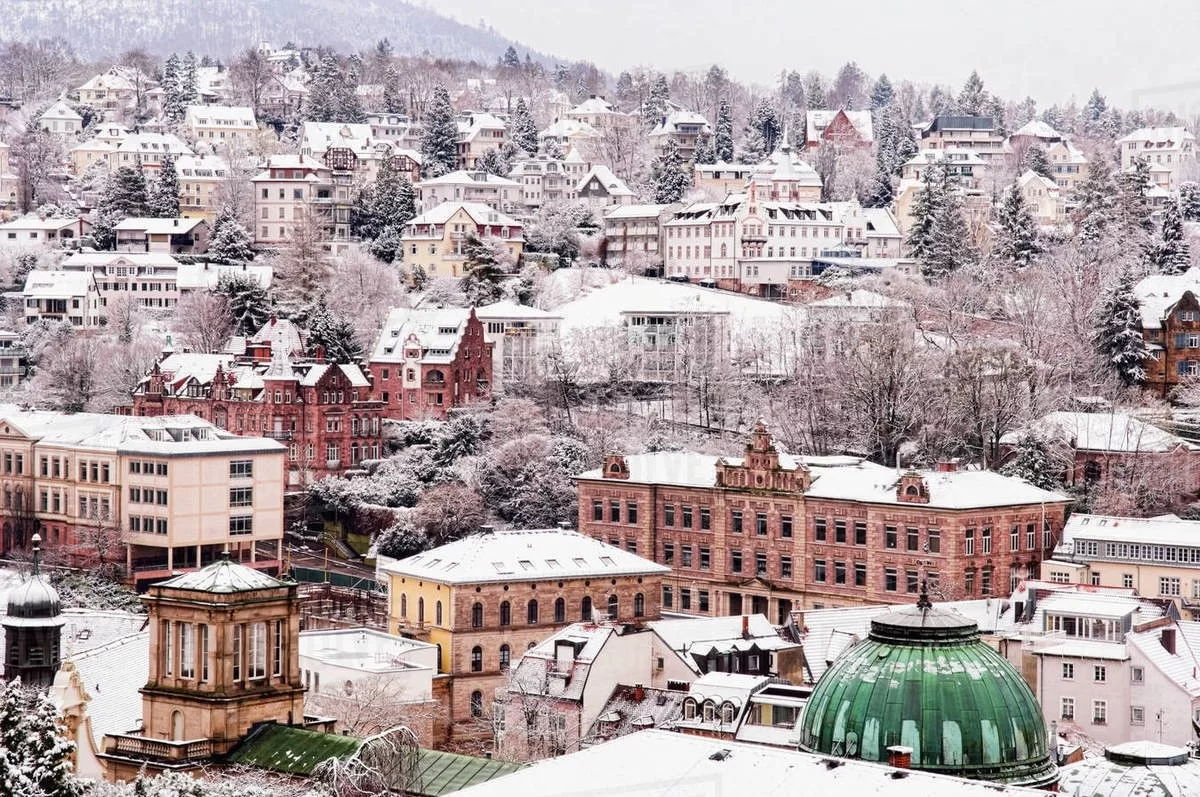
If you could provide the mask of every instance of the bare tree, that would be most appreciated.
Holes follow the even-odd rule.
[[[330,758],[319,765],[312,775],[335,797],[372,797],[383,794],[403,795],[421,791],[419,760],[420,753],[416,738],[408,728],[397,727],[367,739],[354,754],[346,758]]]
[[[233,95],[237,100],[249,106],[257,117],[261,112],[264,95],[272,77],[271,66],[265,54],[255,47],[249,47],[229,64],[229,80]]]
[[[493,714],[504,719],[493,723],[496,754],[500,759],[518,761],[536,761],[563,754],[575,743],[568,731],[568,723],[562,702],[553,695],[554,660],[526,655],[506,675],[504,685],[497,690],[497,698],[493,708]]]
[[[228,298],[222,294],[205,291],[195,291],[180,299],[176,307],[173,327],[188,348],[201,353],[211,353],[220,351],[233,333],[235,326]]]
[[[113,578],[119,574],[120,560],[117,555],[125,549],[120,526],[113,517],[110,511],[99,506],[89,507],[88,513],[81,516],[74,533],[75,543],[72,558],[77,562],[87,562],[89,566],[94,565],[99,575],[105,578]]]
[[[876,325],[854,330],[843,372],[843,387],[852,419],[852,425],[860,443],[874,461],[889,464],[895,462],[901,445],[916,429],[924,401],[924,378],[911,337],[899,334],[897,328],[885,325]]]
[[[486,519],[486,510],[477,492],[463,485],[449,483],[434,486],[424,491],[419,499],[412,518],[417,528],[424,532],[435,546],[455,540],[477,531]]]
[[[62,145],[58,138],[32,122],[16,141],[12,153],[18,176],[18,202],[23,212],[29,212],[42,204],[58,198],[61,190],[52,178],[62,162]]]
[[[391,310],[402,305],[405,295],[398,266],[384,263],[361,250],[353,250],[339,257],[335,265],[333,278],[330,283],[327,301],[330,309],[336,317],[350,319],[354,326],[360,343],[367,347],[371,345]]]
[[[376,674],[353,681],[341,694],[308,691],[305,701],[306,714],[337,717],[339,727],[351,735],[361,737],[382,732],[388,729],[401,725],[411,728],[418,738],[431,743],[432,729],[435,724],[445,721],[445,710],[438,701],[414,699],[402,684],[385,675]]]

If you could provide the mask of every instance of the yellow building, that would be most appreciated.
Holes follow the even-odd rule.
[[[214,146],[240,139],[249,140],[258,133],[258,125],[253,109],[246,107],[206,105],[192,105],[187,107],[184,119],[184,124],[188,131],[191,141],[197,143],[204,142]]]
[[[410,269],[420,266],[428,277],[461,277],[464,272],[465,257],[463,247],[469,235],[497,239],[515,264],[523,252],[523,228],[521,223],[485,205],[471,202],[445,202],[414,218],[405,226],[402,238],[405,266]]]
[[[1200,619],[1200,521],[1188,521],[1171,518],[1135,518],[1099,515],[1073,514],[1064,526],[1063,540],[1055,549],[1053,558],[1044,560],[1040,569],[1043,581],[1132,589],[1143,597],[1173,600],[1179,607],[1184,617],[1193,620]]]
[[[670,569],[568,529],[497,531],[485,526],[480,533],[380,567],[388,582],[389,604],[388,631],[438,645],[438,671],[453,676],[445,699],[452,724],[480,718],[514,659],[555,631],[571,623],[592,621],[597,613],[633,622],[659,618],[662,578]]]
[[[195,218],[203,218],[209,221],[213,221],[219,209],[216,193],[219,187],[229,182],[229,166],[226,160],[218,156],[201,154],[180,156],[175,163],[180,187],[180,212],[184,217]]]
[[[238,560],[258,569],[278,569],[282,556],[285,445],[267,438],[237,437],[193,416],[138,417],[84,413],[68,414],[27,410],[0,405],[0,525],[4,533],[0,553],[25,546],[35,528],[40,529],[49,550],[58,549],[69,558],[83,563],[123,561],[133,581],[151,580],[213,562],[226,549]],[[269,543],[273,553],[264,557],[257,544]]]

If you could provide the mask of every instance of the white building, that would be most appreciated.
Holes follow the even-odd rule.
[[[21,295],[24,303],[24,316],[27,324],[34,324],[40,320],[57,321],[67,320],[75,327],[95,327],[100,325],[103,314],[99,289],[92,274],[75,271],[34,270],[28,273]]]
[[[201,105],[189,105],[185,112],[184,123],[191,135],[192,140],[197,143],[203,142],[215,146],[237,140],[246,140],[258,133],[258,124],[252,108],[240,106]]]
[[[398,709],[401,704],[418,704],[433,701],[433,679],[437,672],[438,649],[436,645],[367,628],[301,631],[299,638],[299,664],[309,697],[326,698],[325,705],[336,706],[339,701],[349,699],[381,701],[388,703],[387,710]]]
[[[461,202],[478,203],[503,213],[520,212],[523,208],[523,196],[522,185],[516,181],[479,170],[470,171],[460,170],[419,182],[415,186],[419,211],[428,211],[445,202]]]
[[[1136,160],[1143,159],[1152,167],[1159,165],[1166,167],[1171,174],[1170,189],[1177,189],[1179,169],[1195,161],[1195,135],[1183,127],[1157,127],[1155,128],[1140,128],[1116,140],[1120,154],[1122,171],[1131,168]]]
[[[72,136],[78,134],[83,128],[82,116],[72,109],[65,101],[60,99],[54,103],[38,117],[37,123],[42,129],[55,134],[65,136]]]
[[[486,342],[493,343],[493,391],[501,391],[506,386],[517,387],[530,383],[545,371],[548,356],[557,344],[562,315],[507,301],[477,307],[476,313],[484,328]]]
[[[17,247],[36,246],[69,247],[78,245],[79,239],[91,232],[92,224],[86,217],[56,218],[42,218],[34,214],[29,214],[0,224],[0,247]]]

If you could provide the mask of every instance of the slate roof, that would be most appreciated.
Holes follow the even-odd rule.
[[[149,676],[150,642],[148,631],[139,631],[119,638],[69,657],[79,674],[80,683],[90,699],[86,708],[91,719],[91,733],[97,749],[103,750],[102,740],[105,735],[127,733],[138,727],[142,719],[142,702],[139,690],[147,683]]]

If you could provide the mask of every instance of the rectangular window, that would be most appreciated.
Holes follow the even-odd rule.
[[[759,551],[755,553],[756,567],[756,576],[765,576],[767,573],[767,553]]]
[[[884,572],[885,578],[885,590],[891,592],[897,592],[897,577],[898,572],[896,568],[885,568]]]
[[[681,567],[692,567],[693,560],[692,557],[692,545],[683,545],[681,548]]]
[[[982,570],[981,579],[981,594],[985,596],[990,596],[992,593],[992,569],[988,567]]]
[[[267,632],[265,622],[257,622],[250,625],[250,638],[248,642],[248,678],[253,679],[266,678]]]
[[[969,571],[964,574],[964,590],[967,595],[975,595],[975,571]]]
[[[674,558],[674,544],[670,542],[663,542],[663,564],[668,565],[673,564]]]
[[[1178,597],[1181,593],[1181,580],[1177,577],[1159,577],[1159,591],[1161,596]]]
[[[711,554],[709,546],[700,546],[699,551],[699,566],[702,571],[708,571],[711,567]]]
[[[1130,711],[1130,725],[1145,725],[1145,709],[1141,706],[1131,706]]]
[[[231,516],[229,520],[229,532],[230,536],[241,536],[253,534],[253,516],[245,516]]]
[[[164,671],[167,676],[173,675],[175,654],[173,634],[173,622],[169,620],[162,620],[163,639]]]
[[[1034,524],[1031,523],[1026,525],[1026,549],[1031,551],[1035,549],[1035,537],[1036,533]]]
[[[232,460],[230,463],[230,478],[253,478],[253,460]]]
[[[964,550],[964,554],[970,556],[975,554],[975,531],[973,528],[965,529]]]
[[[662,604],[664,609],[673,608],[673,587],[664,585],[662,588]]]
[[[1074,698],[1068,697],[1063,697],[1061,700],[1061,719],[1066,720],[1074,720],[1075,716],[1075,703]]]
[[[195,678],[195,641],[193,624],[181,622],[179,626],[180,656],[180,678]]]
[[[826,561],[822,559],[814,560],[814,581],[823,583],[827,580],[826,575]]]
[[[283,620],[274,620],[274,627],[273,651],[272,662],[272,672],[274,676],[282,676],[283,652]]]
[[[200,626],[199,640],[200,644],[200,680],[204,682],[208,681],[210,677],[209,652],[210,652],[210,631],[209,626],[205,624]]]
[[[619,523],[621,516],[621,505],[619,501],[614,500],[609,502],[609,520],[613,523]]]
[[[867,525],[865,521],[857,520],[854,522],[855,538],[855,545],[864,546],[867,544]]]
[[[1131,677],[1131,684],[1140,685],[1144,683],[1144,668],[1140,667],[1131,667],[1130,673]]]
[[[743,513],[739,510],[731,510],[731,532],[739,534],[743,532]]]
[[[911,551],[919,551],[919,529],[912,527],[908,527],[906,530],[906,550]]]
[[[791,515],[782,515],[780,521],[780,533],[782,538],[791,538],[793,535],[793,519]]]
[[[630,524],[636,524],[638,519],[637,516],[637,503],[631,501],[626,503],[626,521]]]
[[[603,502],[595,498],[592,503],[593,513],[593,520],[597,522],[602,522],[604,518],[603,509]]]
[[[855,563],[854,567],[855,575],[855,587],[865,587],[867,583],[867,569],[865,563]]]
[[[780,560],[780,576],[783,578],[792,578],[792,557],[788,555],[781,555]]]
[[[768,520],[767,513],[763,512],[756,512],[756,534],[759,536],[767,536],[768,530]]]
[[[1062,678],[1065,680],[1072,680],[1074,677],[1074,663],[1063,662],[1062,667]]]
[[[1107,718],[1107,701],[1101,700],[1093,700],[1093,716],[1092,720],[1093,724],[1101,725],[1106,724]]]
[[[710,608],[710,594],[708,590],[698,590],[698,611],[707,613]]]
[[[673,527],[675,524],[675,509],[673,505],[666,505],[664,508],[664,525],[668,527]]]
[[[236,487],[230,489],[229,497],[230,507],[248,507],[253,505],[253,487]]]
[[[691,505],[686,505],[681,508],[681,515],[682,527],[688,529],[693,528],[693,509]]]
[[[834,520],[834,539],[835,543],[842,544],[846,543],[846,520]]]
[[[711,509],[707,507],[700,507],[700,530],[711,530]]]
[[[991,527],[984,527],[982,530],[982,553],[986,555],[992,553],[992,531]]]
[[[919,573],[915,570],[906,570],[906,592],[912,594],[919,592]]]
[[[742,551],[731,551],[731,571],[737,573],[742,572]]]
[[[846,582],[846,566],[844,562],[834,562],[834,583],[844,585]]]
[[[680,608],[683,610],[691,610],[691,590],[688,588],[680,588]]]
[[[1132,589],[1134,584],[1134,579],[1132,574],[1123,574],[1122,579],[1123,587],[1127,589]]]
[[[1020,526],[1017,524],[1012,524],[1010,531],[1010,551],[1014,552],[1019,551],[1020,535]]]
[[[1107,670],[1106,666],[1098,665],[1093,666],[1094,676],[1094,681],[1098,683],[1103,683],[1107,681]]]
[[[826,519],[822,517],[814,518],[814,539],[817,541],[825,541],[827,538]]]
[[[893,525],[887,525],[885,528],[885,548],[890,549],[896,549],[898,546],[898,542],[897,527]]]

